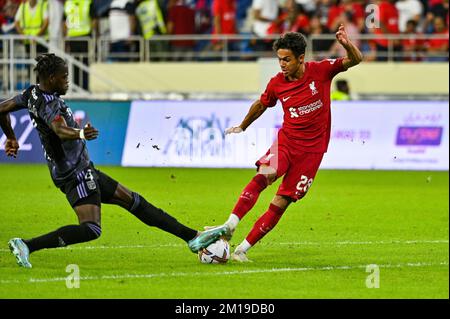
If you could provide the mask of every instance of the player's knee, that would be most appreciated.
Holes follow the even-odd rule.
[[[277,178],[277,174],[276,169],[273,168],[269,166],[263,165],[261,165],[258,171],[258,174],[260,174],[266,177],[268,186],[269,185],[272,184]]]
[[[142,203],[144,200],[142,196],[140,196],[140,194],[133,192],[131,193],[132,197],[131,204],[128,210],[130,212],[134,214],[138,209],[138,208]]]
[[[275,195],[275,196],[271,202],[270,206],[270,210],[274,213],[279,216],[283,215],[286,210],[293,200],[290,197],[282,195]]]
[[[268,183],[270,185],[274,182],[275,182],[277,178],[277,174],[275,173],[271,174],[270,173],[267,177]]]
[[[275,173],[271,173],[267,174],[259,173],[264,176],[265,176],[265,177],[267,181],[267,185],[271,185],[272,183],[276,181],[277,177],[276,171]]]
[[[86,241],[94,240],[100,237],[102,233],[102,230],[100,225],[94,222],[85,222],[80,225],[80,226],[84,228],[84,232],[86,237]]]
[[[134,193],[119,183],[118,183],[116,188],[115,189],[114,194],[112,198],[109,202],[111,202],[120,206],[128,210],[130,209],[135,201],[135,199],[133,196]]]

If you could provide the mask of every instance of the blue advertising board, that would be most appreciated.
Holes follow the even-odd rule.
[[[121,161],[130,107],[130,102],[96,101],[77,101],[67,101],[68,106],[70,107],[78,123],[84,126],[88,121],[101,132],[96,140],[87,142],[89,153],[92,160],[95,164],[102,165],[120,165]],[[3,133],[0,137],[0,162],[6,162],[15,163],[19,162],[26,163],[45,163],[43,152],[39,137],[31,122],[27,110],[21,110],[11,114],[11,123],[14,129],[20,148],[17,158],[13,159],[6,156],[4,152],[4,145],[6,138]]]

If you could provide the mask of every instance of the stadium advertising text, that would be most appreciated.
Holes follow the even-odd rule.
[[[282,122],[283,114],[280,105],[268,110],[239,137],[232,135],[225,136],[224,130],[233,123],[239,123],[249,108],[251,101],[222,101],[143,101],[123,102],[75,101],[71,102],[73,112],[83,126],[88,120],[100,130],[101,139],[89,142],[88,146],[92,159],[100,165],[112,165],[154,167],[208,167],[253,168],[256,161],[272,143]],[[352,101],[352,102],[332,102],[332,117],[331,142],[321,165],[322,169],[439,170],[449,170],[449,142],[448,103],[444,101]],[[27,163],[44,163],[44,157],[37,133],[27,113],[24,109],[11,115],[11,123],[15,130],[20,147],[16,161]],[[0,151],[0,162],[12,162],[4,153]],[[0,137],[0,150],[4,150],[5,137],[3,133]]]
[[[253,163],[263,154],[272,143],[282,122],[283,114],[280,106],[269,109],[238,138],[232,135],[224,136],[224,129],[232,123],[239,123],[249,108],[250,101],[137,101],[132,103],[122,161],[122,166],[193,167],[217,167],[254,168]],[[448,170],[448,122],[443,119],[448,118],[448,102],[424,101],[355,101],[351,102],[332,102],[332,117],[331,140],[328,151],[323,160],[321,167],[327,169]],[[147,119],[151,117],[161,119],[150,126]]]

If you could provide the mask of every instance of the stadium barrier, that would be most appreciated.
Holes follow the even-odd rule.
[[[19,92],[35,81],[35,75],[32,71],[37,53],[52,52],[63,57],[68,64],[71,85],[67,94],[72,98],[90,99],[92,93],[126,94],[162,92],[173,92],[182,93],[203,90],[219,92],[259,92],[257,80],[258,74],[266,71],[260,68],[258,61],[274,57],[273,50],[255,51],[248,44],[259,39],[252,34],[242,35],[185,35],[181,36],[169,35],[156,35],[147,41],[140,37],[134,36],[127,39],[135,44],[135,49],[124,52],[111,52],[111,39],[107,37],[89,38],[64,38],[60,46],[53,46],[43,38],[33,36],[13,35],[0,35],[0,97],[3,98]],[[380,92],[387,87],[388,92],[396,91],[397,85],[389,85],[379,88],[378,84],[386,82],[386,73],[377,72],[384,81],[372,85],[378,77],[372,74],[384,63],[390,66],[396,76],[389,83],[413,83],[421,92],[434,93],[448,87],[448,52],[398,51],[394,50],[394,41],[404,40],[413,41],[425,41],[432,40],[448,42],[448,34],[434,35],[410,35],[400,34],[382,35],[388,40],[389,46],[387,52],[372,52],[368,43],[379,36],[371,34],[358,35],[353,39],[361,49],[365,58],[365,63],[358,67],[360,75],[356,83],[364,85],[355,87],[355,91],[365,91],[376,90]],[[334,34],[308,36],[306,54],[307,59],[316,60],[343,55],[329,50],[325,52],[315,50],[314,44],[323,41],[335,41]],[[193,41],[200,45],[191,52],[179,52],[168,44],[178,41]],[[416,72],[408,72],[413,77],[400,77],[405,66],[395,69],[398,64],[424,65]],[[84,43],[85,49],[81,52],[68,53],[72,42]],[[212,50],[210,46],[213,41],[223,42],[222,50]],[[275,34],[265,40],[273,40],[280,36]],[[29,51],[25,45],[24,41],[30,41]],[[179,74],[189,74],[188,81]],[[215,81],[204,81],[211,78],[212,73],[215,77]],[[365,65],[370,65],[370,69],[362,71]],[[426,84],[426,88],[421,88],[420,84]],[[427,81],[436,74],[437,78]],[[271,64],[277,68],[277,61]],[[210,63],[214,63],[213,68],[209,67]],[[232,81],[224,81],[230,77]],[[426,76],[423,82],[421,76]],[[445,69],[446,73],[438,70]],[[381,60],[386,62],[372,62]],[[415,80],[419,74],[419,81]],[[429,65],[430,71],[426,70]]]
[[[224,135],[225,128],[240,123],[253,102],[249,100],[146,101],[138,100],[133,102],[89,101],[69,101],[70,105],[79,123],[83,125],[89,121],[100,130],[99,139],[87,142],[92,159],[96,164],[153,167],[221,167],[254,168],[254,162],[267,151],[282,123],[283,115],[279,105],[268,110],[243,133],[238,135]],[[330,146],[322,164],[323,169],[371,169],[394,170],[449,170],[449,116],[448,101],[353,101],[353,102],[332,102],[332,125]],[[21,147],[17,160],[7,159],[3,151],[5,136],[0,136],[0,162],[44,162],[42,149],[37,135],[25,111],[13,113],[12,120]]]

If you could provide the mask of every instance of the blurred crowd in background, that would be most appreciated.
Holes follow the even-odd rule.
[[[328,34],[333,35],[340,24],[344,24],[348,34],[364,52],[366,60],[387,61],[387,55],[379,54],[391,50],[411,53],[406,55],[399,54],[395,59],[401,61],[448,61],[448,33],[449,17],[448,0],[376,0],[372,1],[356,0],[64,0],[0,0],[1,35],[20,34],[44,37],[51,45],[58,46],[70,53],[88,52],[88,43],[76,39],[107,37],[109,51],[119,53],[117,61],[132,61],[126,54],[120,59],[120,53],[138,52],[139,44],[133,40],[136,35],[148,41],[157,35],[252,35],[250,40],[222,41],[218,38],[200,41],[193,39],[150,41],[150,52],[171,51],[171,60],[186,60],[192,52],[220,52],[226,47],[227,51],[240,53],[241,59],[248,52],[270,52],[274,35],[290,31],[302,32],[305,36]],[[343,55],[342,49],[332,37],[325,40],[313,42],[313,51],[323,52],[326,57]],[[382,34],[401,34],[410,36],[389,42]],[[358,35],[376,34],[378,38],[368,41],[358,41]],[[414,35],[444,35],[441,39],[418,37]],[[38,51],[46,49],[38,46]]]

